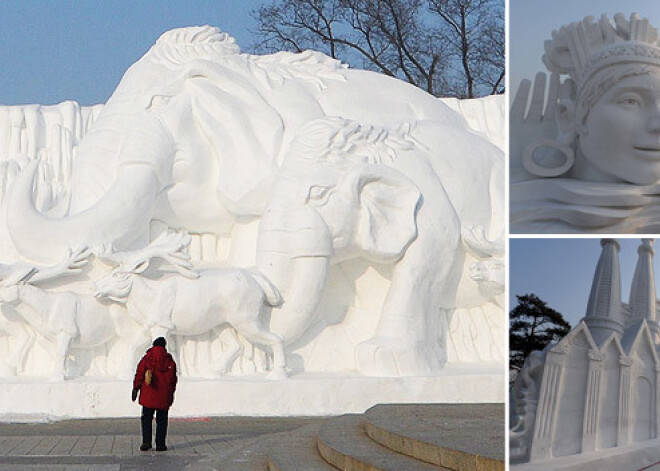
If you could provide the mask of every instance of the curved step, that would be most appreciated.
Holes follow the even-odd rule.
[[[329,463],[340,470],[363,471],[436,471],[446,469],[432,465],[398,453],[377,444],[366,435],[364,428],[364,415],[345,415],[340,417],[329,419],[323,424],[319,433],[317,444],[320,455]]]
[[[282,436],[270,440],[267,444],[268,449],[267,454],[267,467],[269,471],[336,471],[336,469],[325,461],[319,454],[316,444],[317,436],[320,428],[320,424],[313,424],[288,433],[286,436]]]
[[[366,418],[365,431],[372,440],[395,451],[435,465],[458,471],[504,471],[505,449],[504,422],[505,409],[503,404],[398,404],[396,405],[378,405],[368,410],[365,414]]]

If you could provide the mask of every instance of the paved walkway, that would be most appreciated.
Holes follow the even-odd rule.
[[[72,420],[41,424],[0,424],[0,470],[54,470],[79,471],[83,470],[104,471],[153,469],[164,470],[211,470],[216,469],[233,470],[245,470],[258,469],[249,464],[255,460],[251,451],[258,453],[258,444],[267,437],[280,432],[287,432],[324,419],[288,418],[242,418],[237,417],[221,418],[170,419],[166,452],[140,452],[140,423],[138,417],[132,419],[98,419]]]

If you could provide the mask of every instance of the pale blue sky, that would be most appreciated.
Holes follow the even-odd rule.
[[[53,104],[70,98],[86,105],[105,102],[127,68],[144,54],[163,32],[176,27],[208,24],[219,27],[234,36],[244,50],[255,40],[249,32],[257,27],[250,15],[251,10],[266,2],[256,0],[1,0],[0,7],[0,104],[24,104],[28,103]]]
[[[611,16],[616,13],[621,12],[627,15],[636,12],[642,16],[648,18],[653,26],[660,28],[660,1],[654,0],[509,0],[509,38],[510,42],[509,57],[509,90],[513,91],[517,90],[520,80],[527,78],[533,78],[537,72],[546,70],[542,62],[543,48],[544,41],[551,38],[551,32],[566,24],[580,20],[586,16],[592,15],[598,18],[603,12]]]
[[[601,252],[600,239],[596,238],[566,239],[519,239],[511,238],[510,243],[510,306],[512,310],[517,304],[515,295],[534,293],[547,302],[549,306],[562,313],[574,327],[584,315],[595,269]],[[619,256],[621,271],[623,301],[628,302],[633,274],[638,257],[636,248],[642,243],[640,238],[616,238],[622,247]],[[660,252],[654,259],[655,272],[660,276]],[[656,243],[656,250],[660,250],[660,239]]]

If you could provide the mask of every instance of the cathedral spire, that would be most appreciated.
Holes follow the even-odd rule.
[[[654,247],[653,249],[654,239],[642,239],[642,243],[638,248],[638,260],[633,279],[630,295],[629,305],[630,307],[631,323],[637,322],[643,319],[647,319],[649,325],[656,336],[658,335],[660,329],[657,322],[656,303],[656,295],[653,265]]]
[[[620,250],[620,244],[614,239],[601,239],[602,250],[595,273],[584,320],[588,326],[596,342],[600,343],[608,337],[612,332],[623,333],[624,327],[621,305],[621,284],[618,254]]]

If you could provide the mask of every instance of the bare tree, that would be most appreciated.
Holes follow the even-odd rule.
[[[498,0],[429,0],[430,8],[444,22],[446,27],[443,31],[448,44],[451,48],[453,57],[459,58],[463,81],[460,85],[465,87],[465,96],[470,97],[475,96],[475,88],[479,87],[481,93],[490,94],[502,93],[505,73],[504,62],[504,10],[502,2]]]
[[[441,0],[275,0],[272,4],[263,6],[252,12],[258,23],[258,31],[261,41],[253,48],[258,52],[271,52],[282,49],[296,51],[315,49],[348,63],[400,78],[437,96],[446,95],[468,97],[501,92],[504,74],[503,9],[498,7],[502,0],[477,0],[479,5],[466,10],[463,28],[454,28],[442,15],[450,19],[455,16],[454,10],[448,10]],[[447,0],[451,3],[469,3],[469,0]],[[463,59],[468,68],[459,65]],[[478,19],[475,10],[481,15]]]

